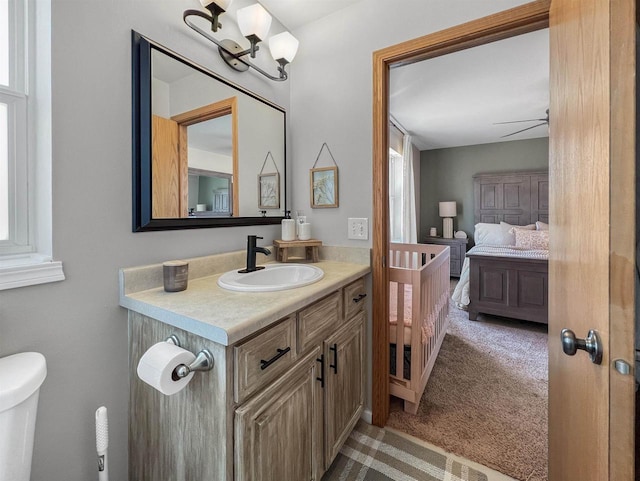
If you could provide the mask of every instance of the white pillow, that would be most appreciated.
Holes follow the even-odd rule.
[[[504,222],[500,222],[501,231],[503,236],[503,245],[507,245],[514,246],[516,245],[516,238],[514,234],[509,231],[514,228],[525,230],[536,230],[536,224],[531,224],[524,226],[518,226],[509,224]]]
[[[549,229],[549,224],[539,221],[537,221],[535,225],[536,225],[536,230],[543,231],[548,231]]]
[[[504,245],[504,238],[500,224],[480,223],[475,225],[474,238],[475,245]]]

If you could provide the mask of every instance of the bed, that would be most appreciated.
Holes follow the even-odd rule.
[[[510,172],[501,174],[479,174],[474,176],[475,216],[476,225],[474,235],[475,246],[467,254],[459,282],[452,296],[457,306],[468,310],[470,320],[476,320],[479,314],[483,313],[548,324],[548,172]]]
[[[447,329],[449,308],[450,276],[450,251],[448,246],[423,244],[407,244],[391,243],[389,252],[390,300],[389,322],[391,350],[390,389],[391,394],[404,400],[404,410],[415,414]]]

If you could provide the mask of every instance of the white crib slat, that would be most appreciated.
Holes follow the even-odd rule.
[[[404,380],[404,292],[405,284],[398,284],[397,295],[397,308],[396,317],[397,321],[396,328],[396,337],[395,341],[396,345],[396,376],[400,379]]]

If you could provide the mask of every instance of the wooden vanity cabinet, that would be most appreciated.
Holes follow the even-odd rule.
[[[364,332],[366,320],[364,279],[359,279],[290,315],[232,346],[223,346],[130,311],[130,354],[131,386],[130,429],[130,478],[139,481],[154,481],[158,479],[213,479],[224,481],[318,481],[334,459],[362,413],[364,405]],[[196,374],[188,387],[173,396],[164,396],[140,381],[135,374],[135,368],[141,355],[154,343],[175,332],[184,342],[183,346],[194,352],[206,346],[214,355],[214,370]]]
[[[235,410],[235,451],[236,481],[286,481],[319,480],[334,459],[362,413],[364,405],[364,332],[366,314],[362,301],[364,297],[364,280],[359,280],[297,312],[297,348],[299,361],[275,382]],[[261,335],[268,335],[272,329],[283,329],[284,321]],[[260,344],[257,337],[247,343]],[[268,345],[262,344],[263,349],[269,349]]]

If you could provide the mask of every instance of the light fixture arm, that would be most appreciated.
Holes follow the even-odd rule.
[[[219,16],[225,11],[214,2],[209,3],[205,8],[211,12],[211,31],[216,32],[223,26],[219,21]]]
[[[192,9],[184,10],[183,17],[185,24],[198,33],[215,44],[219,49],[223,53],[230,57],[232,57],[246,66],[254,69],[271,80],[276,81],[287,81],[288,75],[282,64],[278,67],[279,77],[273,76],[247,59],[246,56],[252,54],[252,48],[238,52],[231,51],[223,42],[216,39],[206,31],[197,26],[189,17],[196,16],[203,18],[210,22],[213,22],[213,17],[203,11]],[[257,46],[253,47],[257,50]]]

